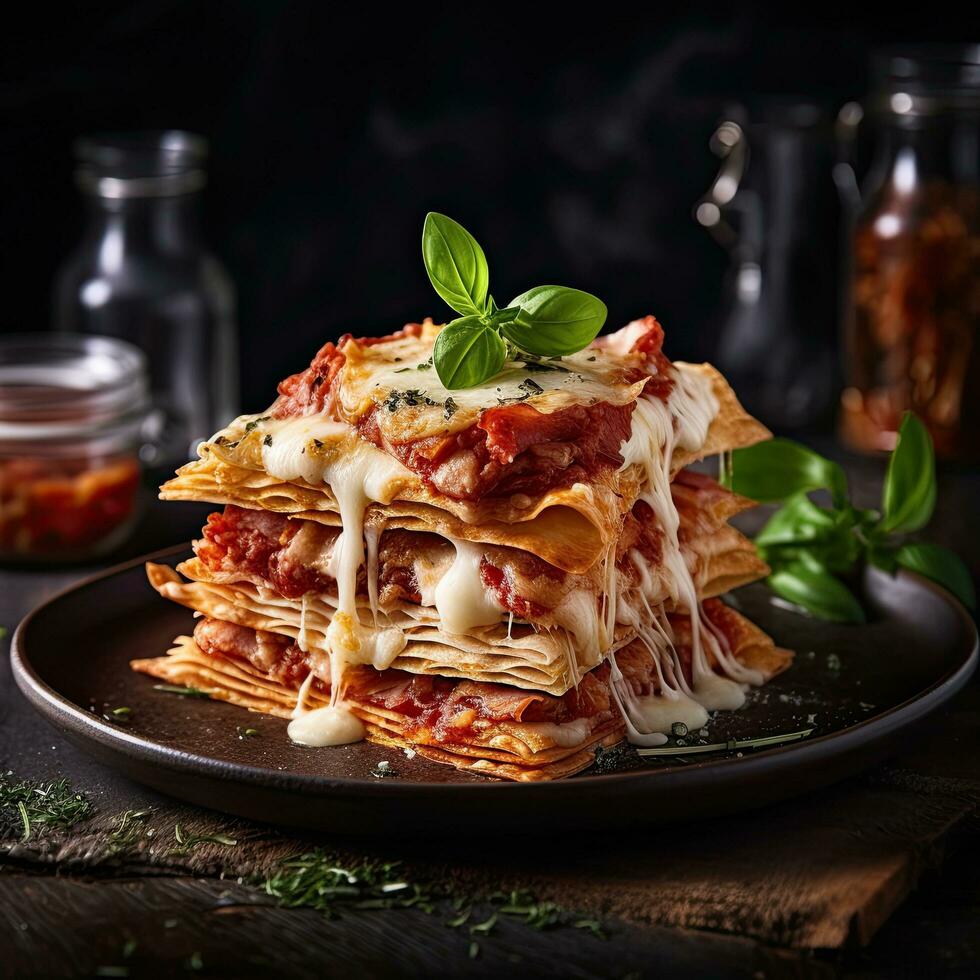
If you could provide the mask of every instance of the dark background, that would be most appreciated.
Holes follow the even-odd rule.
[[[804,97],[833,114],[842,102],[866,92],[869,51],[896,42],[967,39],[975,25],[933,6],[914,14],[803,5],[793,11],[738,5],[621,6],[412,4],[389,12],[382,5],[148,1],[41,8],[0,31],[0,227],[4,297],[0,330],[42,329],[50,321],[50,289],[57,267],[81,235],[82,207],[72,180],[71,142],[91,131],[180,127],[205,134],[212,142],[211,181],[206,194],[207,237],[238,285],[246,408],[265,406],[277,379],[305,364],[319,344],[344,332],[384,333],[406,321],[445,313],[426,280],[418,248],[423,217],[430,208],[450,213],[477,234],[489,257],[493,290],[503,299],[533,284],[556,281],[591,290],[608,302],[611,327],[651,311],[663,321],[674,358],[714,354],[729,256],[692,220],[692,207],[718,169],[707,140],[735,100],[759,115],[773,98]],[[836,275],[839,238],[822,226],[818,248],[808,256],[816,276]],[[824,308],[809,329],[832,347],[839,326],[824,288]]]

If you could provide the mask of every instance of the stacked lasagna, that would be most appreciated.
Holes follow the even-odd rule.
[[[478,387],[448,391],[431,364],[438,327],[427,321],[382,338],[343,340],[323,346],[308,369],[285,380],[267,412],[239,418],[199,448],[199,456],[161,489],[164,499],[208,501],[225,507],[211,515],[191,558],[176,568],[149,564],[149,579],[160,594],[196,611],[194,635],[178,637],[166,656],[132,662],[135,669],[245,707],[290,719],[289,737],[308,745],[338,745],[364,738],[476,773],[520,781],[568,776],[591,765],[597,750],[627,738],[639,744],[660,745],[676,723],[699,729],[715,710],[738,708],[748,690],[788,666],[791,655],[716,596],[767,573],[751,544],[726,522],[751,504],[687,465],[765,439],[769,433],[743,411],[722,377],[708,365],[672,363],[662,353],[663,330],[650,316],[563,358],[510,360],[498,376]]]

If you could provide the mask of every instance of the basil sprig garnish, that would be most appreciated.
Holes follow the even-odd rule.
[[[600,300],[585,291],[559,286],[537,286],[520,294],[500,309],[489,292],[489,269],[482,247],[461,225],[444,215],[432,212],[427,215],[423,231],[422,251],[426,271],[436,292],[460,317],[449,322],[438,335],[433,351],[433,363],[442,384],[449,390],[475,387],[499,373],[508,357],[519,360],[524,354],[539,357],[559,357],[581,351],[595,338],[605,321],[608,310]]]
[[[968,569],[955,553],[936,545],[902,540],[898,536],[921,530],[932,517],[936,501],[935,461],[931,440],[923,424],[911,413],[904,414],[896,446],[890,458],[883,487],[881,512],[856,508],[849,500],[846,478],[840,466],[792,440],[776,439],[735,451],[731,470],[725,481],[731,490],[762,502],[782,504],[755,538],[756,549],[772,570],[767,583],[776,594],[824,619],[845,622],[861,622],[866,617],[858,600],[839,576],[849,575],[863,559],[891,573],[903,566],[940,584],[971,609],[976,605],[975,592]],[[808,494],[820,490],[830,491],[830,507],[816,503]]]

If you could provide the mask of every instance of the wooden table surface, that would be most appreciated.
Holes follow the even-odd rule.
[[[92,804],[91,817],[65,833],[36,834],[25,844],[13,826],[0,829],[0,975],[15,977],[98,976],[474,976],[661,977],[683,973],[697,977],[976,976],[980,970],[980,685],[975,681],[906,753],[866,774],[810,797],[724,819],[713,819],[627,838],[597,832],[592,839],[529,841],[505,826],[497,839],[468,842],[465,831],[438,851],[398,838],[367,844],[281,830],[186,806],[130,782],[89,759],[35,715],[15,688],[5,655],[0,663],[0,769],[19,779],[68,779]],[[284,859],[320,846],[351,862],[365,855],[404,862],[405,874],[420,882],[452,882],[477,902],[471,923],[487,919],[480,897],[517,887],[558,903],[576,918],[600,919],[606,939],[572,925],[540,931],[505,915],[485,937],[447,926],[451,908],[346,910],[333,919],[311,909],[283,909],[255,885]],[[940,507],[928,536],[959,550],[980,573],[980,472],[960,470],[940,474]],[[92,568],[0,571],[0,624],[11,628],[35,605]],[[206,507],[154,504],[122,558],[186,540],[196,534]],[[882,471],[879,464],[853,460],[847,463],[858,503],[873,506]],[[186,831],[229,834],[238,845],[162,846],[178,822]],[[124,848],[111,844],[123,814],[147,810],[138,840]]]

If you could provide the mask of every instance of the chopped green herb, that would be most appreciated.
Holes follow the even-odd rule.
[[[91,806],[86,797],[73,791],[66,780],[48,783],[30,780],[14,781],[12,771],[0,775],[0,832],[11,834],[19,828],[22,840],[27,840],[40,829],[66,829],[90,816]]]
[[[30,836],[31,828],[30,819],[24,802],[20,801],[17,805],[22,822],[23,828],[23,832],[21,840],[26,842]]]
[[[598,921],[594,919],[582,919],[574,922],[573,927],[577,929],[586,929],[598,938],[606,939],[606,935]]]
[[[105,720],[119,724],[127,725],[132,721],[133,713],[132,709],[126,706],[122,706],[111,709],[102,715]]]
[[[273,440],[272,435],[267,433],[263,439],[263,445],[270,448],[273,444]]]
[[[224,846],[237,846],[237,840],[221,834],[187,834],[178,822],[174,828],[174,837],[178,847],[177,852],[185,851],[201,844],[212,844]]]
[[[257,729],[251,727],[245,728],[241,726],[236,726],[236,731],[239,739],[244,739],[256,736],[259,734]]]
[[[386,409],[390,412],[395,412],[403,405],[410,407],[415,407],[422,405],[433,407],[440,404],[427,396],[426,392],[418,389],[411,389],[404,391],[393,390],[389,393],[384,403]]]
[[[245,425],[244,432],[247,434],[254,430],[260,423],[270,420],[271,416],[266,415],[250,421]]]
[[[127,810],[121,817],[118,825],[107,835],[108,853],[114,855],[135,845],[140,840],[149,835],[146,830],[144,820],[154,812],[151,808],[143,810]]]
[[[471,941],[468,950],[468,955],[469,959],[477,959],[480,954],[480,947],[479,943],[475,941]]]
[[[8,634],[8,630],[5,626],[0,626],[0,640],[4,639]]]
[[[549,372],[559,372],[570,373],[568,368],[558,364],[536,360],[525,359],[523,362],[523,368],[530,372],[544,373]]]
[[[444,405],[445,413],[444,411],[444,416],[447,421],[455,414],[458,409],[458,405],[451,396],[446,398]]]
[[[484,921],[478,924],[469,926],[469,931],[471,935],[488,935],[494,929],[499,917],[499,913],[495,911]]]
[[[211,696],[209,692],[198,688],[167,684],[156,684],[152,686],[154,690],[186,697],[207,698]]]
[[[200,971],[203,967],[203,959],[199,951],[194,951],[188,959],[187,964],[188,968],[195,971]]]
[[[400,864],[369,860],[348,866],[341,865],[334,856],[321,849],[286,860],[261,882],[265,892],[285,907],[310,907],[332,916],[344,907],[359,909],[417,908],[431,914],[438,911],[438,907],[448,905],[454,913],[445,920],[447,927],[458,928],[470,922],[475,902],[489,907],[487,918],[468,926],[470,937],[485,937],[491,935],[502,916],[513,916],[532,928],[541,929],[563,926],[588,929],[599,936],[596,920],[578,918],[551,901],[537,901],[530,893],[522,891],[500,892],[484,897],[461,894],[449,884],[422,886],[405,880]]]

